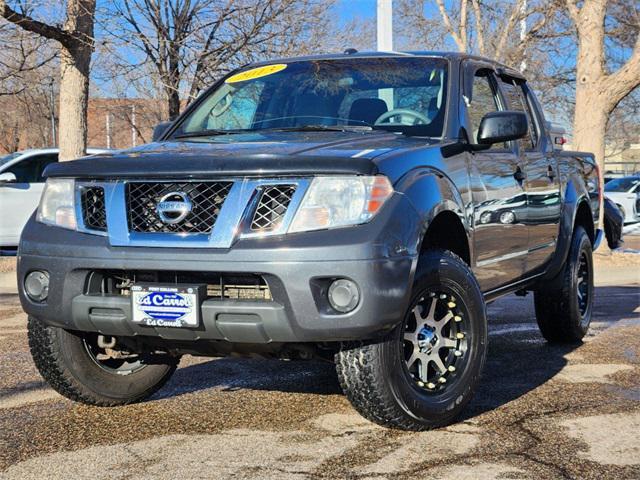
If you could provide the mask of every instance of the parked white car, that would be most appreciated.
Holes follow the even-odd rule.
[[[640,175],[637,175],[614,179],[605,184],[605,196],[612,200],[616,204],[623,214],[625,223],[640,221]]]
[[[47,165],[58,161],[59,150],[55,148],[26,150],[0,157],[0,248],[17,247],[22,229],[31,215],[37,207],[44,187],[43,172]],[[86,153],[91,154],[104,153],[105,149],[89,148]]]

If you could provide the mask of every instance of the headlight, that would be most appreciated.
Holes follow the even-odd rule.
[[[386,201],[393,193],[393,189],[388,179],[383,176],[343,176],[339,177],[317,177],[313,179],[297,212],[288,232],[297,232],[331,228],[361,224],[370,220],[381,208]]]
[[[74,180],[70,179],[48,179],[45,186],[40,202],[37,213],[36,220],[43,223],[70,229],[76,229],[77,225],[75,211],[75,187]]]

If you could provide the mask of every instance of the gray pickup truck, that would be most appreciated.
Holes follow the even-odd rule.
[[[230,354],[262,355],[288,359],[320,358],[333,360],[344,392],[361,415],[389,427],[418,430],[451,423],[471,398],[481,376],[487,350],[486,303],[506,294],[533,291],[537,318],[543,337],[552,342],[579,342],[590,325],[593,296],[593,253],[603,237],[597,223],[601,199],[598,169],[591,154],[554,151],[538,101],[521,73],[485,59],[450,53],[350,53],[289,59],[251,65],[229,74],[205,92],[173,123],[159,126],[154,143],[48,167],[46,187],[38,210],[25,227],[19,248],[18,275],[21,302],[29,317],[29,342],[35,365],[54,389],[73,400],[106,407],[147,399],[171,377],[182,355],[224,356]]]

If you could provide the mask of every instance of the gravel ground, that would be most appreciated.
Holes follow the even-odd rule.
[[[108,409],[77,405],[59,396],[43,383],[30,359],[26,337],[26,321],[15,294],[3,289],[0,293],[0,479],[89,478],[93,479],[258,478],[285,479],[347,478],[370,479],[516,479],[538,478],[621,479],[640,478],[640,280],[635,255],[616,253],[596,256],[598,275],[606,277],[597,287],[594,321],[584,344],[574,347],[549,346],[537,332],[531,297],[507,297],[489,305],[490,333],[489,355],[480,389],[458,424],[421,434],[393,431],[374,426],[356,414],[339,390],[331,364],[235,359],[210,360],[186,357],[170,383],[151,400],[141,404]]]
[[[0,257],[0,273],[5,273],[14,271],[16,267],[16,257]]]

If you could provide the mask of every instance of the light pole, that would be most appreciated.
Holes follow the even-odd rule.
[[[106,141],[107,143],[106,148],[111,150],[112,146],[112,129],[111,122],[112,124],[111,112],[107,111],[106,116]]]
[[[131,106],[131,125],[132,145],[134,148],[137,144],[137,139],[136,118],[136,105],[134,104],[132,105]]]
[[[377,51],[393,51],[393,0],[377,0]],[[394,109],[394,102],[393,89],[388,88],[378,90],[378,97],[386,102],[388,110]]]
[[[526,47],[525,43],[527,31],[527,19],[526,15],[527,11],[527,0],[523,0],[520,13],[521,17],[520,22],[520,41],[522,45],[522,59],[520,67],[521,72],[525,71],[527,67],[526,56]]]
[[[53,77],[51,77],[49,82],[50,92],[49,90],[50,110],[51,136],[51,143],[54,148],[57,144],[56,140],[57,134],[56,135],[55,113],[54,85],[55,82]]]
[[[377,0],[377,51],[393,51],[393,0]]]

